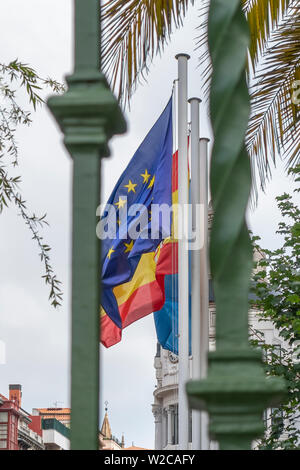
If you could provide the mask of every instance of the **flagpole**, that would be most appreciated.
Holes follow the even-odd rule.
[[[208,251],[208,145],[209,139],[205,138],[201,138],[199,142],[200,162],[200,204],[202,208],[203,214],[200,225],[202,245],[200,252],[200,292],[201,300],[200,333],[200,375],[203,380],[207,375],[207,357],[209,349],[209,274]],[[209,439],[208,428],[209,422],[207,412],[203,411],[201,413],[201,442],[200,446],[201,450],[209,450]]]
[[[178,441],[180,450],[187,450],[189,437],[189,413],[187,397],[185,387],[190,377],[189,376],[189,263],[187,241],[185,237],[185,230],[187,233],[187,226],[185,226],[184,211],[188,203],[188,188],[187,133],[187,62],[190,57],[186,54],[179,54],[175,56],[178,61],[178,203],[179,207],[178,216],[178,226],[179,230],[178,245],[178,354],[179,358],[178,367]]]
[[[200,283],[200,247],[194,246],[191,252],[191,298],[192,320],[192,374],[193,380],[199,380],[201,377],[200,371],[201,335],[200,313],[201,309]],[[192,214],[192,229],[193,233],[200,229],[198,225],[200,212],[200,157],[199,134],[199,126],[200,122],[199,113],[199,106],[202,101],[198,98],[191,98],[189,101],[191,108],[191,192]],[[192,410],[192,450],[201,450],[201,437],[200,433],[201,425],[201,415],[199,410]]]

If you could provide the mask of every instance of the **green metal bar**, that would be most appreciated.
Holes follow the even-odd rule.
[[[100,67],[100,55],[99,51],[100,35],[100,0],[75,0],[75,28],[76,32],[75,39],[75,72],[87,74],[95,73],[95,74],[99,73]]]
[[[99,413],[99,340],[100,334],[99,321],[100,287],[101,278],[99,265],[100,255],[100,244],[95,232],[96,220],[96,210],[99,204],[100,197],[99,193],[100,183],[100,161],[98,152],[94,150],[90,154],[85,152],[77,153],[74,158],[73,197],[73,270],[72,293],[72,362],[71,366],[72,382],[71,405],[72,412],[71,419],[72,449],[95,449],[98,445]],[[85,422],[85,433],[79,432]]]
[[[209,365],[207,379],[186,384],[191,407],[198,409],[207,409],[210,414],[210,436],[219,441],[220,449],[250,449],[252,441],[262,434],[264,430],[262,416],[264,408],[278,402],[282,398],[285,388],[284,383],[278,379],[265,377],[262,365],[261,353],[250,348],[248,340],[248,300],[252,265],[252,249],[245,219],[245,215],[251,187],[251,168],[244,141],[248,123],[250,108],[250,102],[245,73],[249,35],[248,27],[240,0],[211,0],[208,27],[209,45],[213,68],[210,99],[211,118],[214,135],[214,146],[212,156],[210,181],[214,215],[211,233],[210,248],[210,262],[216,302],[216,351],[209,354],[208,359]]]
[[[96,234],[96,210],[100,202],[101,158],[109,155],[108,142],[113,134],[126,132],[126,124],[117,102],[110,90],[103,75],[99,70],[100,56],[100,2],[96,0],[75,0],[75,67],[74,74],[66,79],[70,88],[63,96],[49,98],[48,105],[58,122],[65,136],[64,142],[73,160],[73,236],[72,259],[72,334],[71,387],[71,449],[94,450],[98,449],[99,417],[99,342],[101,266],[100,261],[100,244]]]

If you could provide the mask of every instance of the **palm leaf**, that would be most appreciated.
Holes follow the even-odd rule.
[[[277,28],[282,17],[292,3],[296,3],[292,0],[243,0],[244,10],[249,24],[251,39],[251,44],[249,50],[252,65],[256,65],[259,59],[259,55],[263,53],[265,47],[267,42],[275,28]]]
[[[181,26],[184,17],[189,3],[193,3],[193,0],[107,0],[102,9],[103,36],[102,41],[102,68],[108,75],[112,89],[117,92],[119,100],[124,104],[128,102],[139,80],[144,77],[148,70],[149,65],[155,54],[162,51],[172,33],[172,29]]]
[[[299,23],[300,7],[298,0],[283,1],[265,0],[243,0],[245,13],[250,23],[251,42],[247,75],[251,88],[251,98],[252,112],[246,139],[247,146],[251,160],[254,186],[256,183],[255,173],[258,171],[261,187],[264,188],[266,182],[271,174],[271,161],[275,162],[278,155],[282,154],[287,160],[287,166],[291,166],[299,161],[299,129],[297,108],[292,102],[292,84],[300,75],[299,61],[300,55],[300,38]],[[206,1],[200,12],[200,17],[202,21],[198,45],[202,51],[200,58],[204,71],[202,75],[205,94],[208,94],[211,72],[211,67],[207,45],[207,10],[210,2]],[[253,19],[261,14],[261,18],[256,23]],[[258,193],[254,187],[253,196]]]
[[[270,161],[275,162],[277,154],[282,153],[287,160],[287,166],[292,166],[300,162],[300,127],[299,123],[300,107],[294,104],[292,99],[293,89],[293,83],[300,78],[300,4],[289,8],[283,22],[271,36],[269,43],[262,56],[262,64],[257,69],[252,87],[252,110],[246,142],[252,162],[256,162],[262,184],[266,176],[270,175]]]
[[[289,6],[295,4],[299,0],[242,0],[243,7],[249,26],[251,39],[249,53],[252,66],[253,68],[257,65],[260,55],[262,55],[269,39],[272,33],[278,26],[283,16],[287,11]],[[208,56],[207,45],[207,17],[210,1],[208,0],[204,0],[201,8],[200,6],[200,17],[202,20],[199,28],[201,32],[200,36],[198,38],[198,47],[206,46],[206,53],[200,58],[200,62],[207,61]],[[206,76],[211,75],[211,69],[206,70]],[[246,70],[249,71],[249,66]]]

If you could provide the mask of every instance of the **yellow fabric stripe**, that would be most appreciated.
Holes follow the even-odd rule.
[[[172,195],[172,204],[178,204],[178,190],[177,190],[173,192]]]
[[[100,318],[105,317],[103,316],[107,315],[103,307],[101,305],[100,310]]]
[[[150,253],[146,253],[142,255],[132,279],[128,282],[115,287],[113,290],[113,292],[116,298],[118,305],[120,305],[127,301],[134,291],[140,287],[151,282],[155,281],[155,273],[156,265],[154,257],[156,253],[152,252]]]

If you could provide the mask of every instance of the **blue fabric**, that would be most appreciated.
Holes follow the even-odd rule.
[[[154,313],[154,318],[157,336],[158,341],[162,347],[178,355],[178,274],[165,275],[165,303],[162,309]],[[191,290],[189,285],[190,296],[189,294],[189,354],[191,354]]]
[[[112,239],[107,238],[102,241],[102,306],[113,322],[120,328],[122,327],[117,301],[113,292],[113,288],[131,280],[142,254],[154,251],[160,242],[170,233],[171,221],[167,227],[163,227],[160,220],[159,235],[158,239],[144,239],[140,237],[133,241],[133,247],[131,251],[126,251],[124,243],[132,242],[128,233],[131,227],[136,224],[141,214],[127,216],[124,224],[122,220],[122,212],[125,208],[116,205],[127,196],[127,211],[134,204],[142,204],[148,208],[153,204],[172,204],[171,183],[173,138],[172,133],[172,99],[170,99],[165,109],[145,138],[119,179],[107,203],[118,208],[117,216],[121,221],[121,225],[116,224],[116,237]],[[115,215],[110,213],[108,208],[102,216],[102,220],[109,221]],[[150,222],[147,217],[146,224],[142,227],[145,232],[149,233],[150,227]],[[143,175],[146,169],[150,176],[147,182],[144,182]],[[136,186],[130,192],[127,186],[130,182]]]

